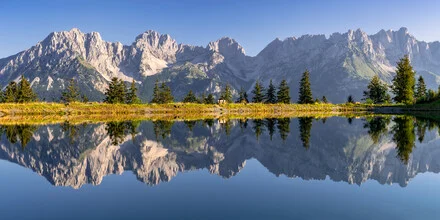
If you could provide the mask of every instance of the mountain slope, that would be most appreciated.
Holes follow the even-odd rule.
[[[151,30],[137,36],[131,45],[123,45],[119,42],[113,43],[104,41],[98,33],[94,32],[86,34],[75,28],[69,31],[51,33],[48,37],[29,49],[12,56],[0,60],[0,84],[3,88],[9,81],[18,79],[20,75],[25,75],[31,81],[41,100],[55,101],[59,99],[62,90],[70,78],[76,79],[82,91],[91,100],[100,101],[111,77],[118,77],[128,82],[134,79],[139,84],[142,101],[150,101],[153,83],[157,80],[164,81],[169,83],[178,101],[191,89],[198,94],[211,92],[217,95],[223,86],[229,82],[236,91],[242,87],[249,91],[258,78],[266,86],[272,78],[277,85],[282,79],[287,79],[291,88],[291,96],[296,100],[300,75],[306,69],[310,70],[312,87],[315,97],[319,98],[325,95],[331,102],[344,102],[349,93],[359,100],[362,96],[362,92],[373,75],[378,74],[383,80],[390,82],[393,76],[396,62],[405,54],[409,54],[417,73],[425,77],[428,87],[437,88],[440,83],[440,42],[428,43],[416,40],[405,27],[395,31],[381,31],[373,35],[368,35],[360,30],[332,34],[327,38],[323,35],[305,35],[299,38],[275,39],[255,57],[247,56],[242,46],[232,39],[225,37],[209,43],[206,47],[192,46],[178,43],[168,35],[163,35]]]

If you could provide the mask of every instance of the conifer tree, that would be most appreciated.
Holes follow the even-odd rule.
[[[226,85],[223,91],[220,96],[220,99],[224,100],[228,103],[232,103],[233,102],[232,99],[232,92],[231,88],[229,84],[226,84]]]
[[[248,100],[247,94],[243,87],[241,87],[239,94],[239,96],[236,102],[239,103],[246,103],[250,102]]]
[[[308,70],[306,70],[303,74],[302,78],[300,82],[299,97],[299,99],[298,103],[301,104],[310,104],[314,103],[312,93]]]
[[[204,101],[204,104],[215,104],[215,100],[213,94],[211,93],[209,94],[208,95]]]
[[[392,91],[395,94],[394,101],[398,103],[411,104],[415,103],[414,102],[415,77],[415,72],[412,67],[410,63],[409,56],[405,55],[397,64],[396,74],[393,80]]]
[[[355,103],[354,99],[352,95],[349,95],[347,99],[347,103],[354,104]]]
[[[160,103],[172,103],[174,100],[174,98],[171,91],[170,87],[165,84],[166,83],[162,83],[160,87]]]
[[[266,93],[265,100],[266,98],[265,102],[271,104],[275,104],[277,101],[276,89],[272,82],[272,80],[271,79],[267,90]]]
[[[252,91],[253,96],[252,101],[252,102],[256,103],[260,103],[264,102],[264,90],[265,90],[262,84],[258,81],[255,84],[254,89]]]
[[[80,96],[79,91],[79,89],[76,84],[74,80],[75,79],[71,79],[68,85],[62,93],[61,100],[66,103],[74,102],[78,101]]]
[[[206,99],[207,98],[205,93],[203,92],[201,96],[198,101],[199,104],[204,104]]]
[[[156,79],[155,85],[153,91],[153,97],[151,101],[151,103],[160,103],[160,96],[159,85],[159,81]]]
[[[197,98],[191,89],[185,97],[184,96],[183,102],[186,103],[196,103],[198,102]]]
[[[5,91],[4,90],[2,97],[3,100],[1,101],[8,103],[17,102],[18,92],[18,87],[16,82],[12,81],[6,86]]]
[[[36,101],[37,97],[37,96],[33,91],[31,87],[30,82],[22,75],[19,83],[18,84],[17,102],[22,103],[27,102]]]
[[[328,101],[326,97],[327,96],[323,96],[322,98],[322,102],[326,104],[328,103]]]
[[[81,97],[82,102],[85,103],[89,102],[89,100],[87,96],[83,94]]]
[[[104,102],[113,104],[116,103],[125,103],[126,99],[126,87],[124,82],[116,77],[113,77],[105,93],[106,97],[104,101]]]
[[[422,76],[420,76],[418,80],[418,82],[416,88],[416,92],[415,96],[416,100],[420,100],[426,97],[427,93],[427,90],[426,85]]]
[[[277,102],[280,103],[289,104],[290,102],[290,89],[288,85],[286,80],[282,80],[279,86],[277,94]]]
[[[125,97],[127,105],[128,104],[139,104],[141,102],[137,95],[137,89],[136,84],[134,80],[132,80],[130,87],[126,93]]]
[[[387,94],[388,89],[388,85],[384,83],[381,82],[380,78],[376,75],[375,75],[370,82],[367,88],[368,88],[367,91],[364,91],[364,95],[365,99],[371,99],[375,104],[380,103],[382,103],[390,101],[390,97],[388,93]]]

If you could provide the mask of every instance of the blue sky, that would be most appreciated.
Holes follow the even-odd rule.
[[[124,44],[130,44],[138,34],[150,29],[169,34],[180,43],[205,46],[210,42],[226,35],[237,40],[245,49],[248,55],[255,55],[277,36],[282,39],[293,36],[297,37],[306,34],[328,34],[360,28],[370,34],[374,34],[381,29],[392,29],[396,30],[403,26],[408,28],[410,32],[420,40],[429,41],[440,40],[440,1],[434,0],[420,0],[416,1],[402,0],[377,0],[361,1],[335,0],[331,1],[319,0],[298,1],[274,0],[269,1],[225,0],[208,1],[192,0],[169,1],[163,0],[150,1],[130,0],[121,1],[111,0],[102,1],[92,0],[51,0],[13,0],[0,2],[0,57],[6,57],[28,48],[45,38],[50,32],[66,30],[76,27],[84,32],[99,31],[104,40],[111,41],[118,41]]]

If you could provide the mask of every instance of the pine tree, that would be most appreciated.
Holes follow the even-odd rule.
[[[137,95],[137,89],[136,84],[134,80],[132,80],[132,82],[128,91],[127,91],[125,99],[127,104],[139,104],[141,102]]]
[[[390,97],[388,93],[387,94],[388,89],[388,85],[384,83],[382,83],[380,79],[376,74],[372,79],[368,86],[368,90],[364,91],[364,95],[365,99],[370,99],[376,104],[378,103],[382,103],[390,101]]]
[[[3,93],[2,101],[8,103],[17,102],[18,92],[18,87],[16,82],[13,81],[9,83],[5,89],[5,90]]]
[[[150,103],[160,103],[160,96],[159,85],[159,81],[156,79],[155,85],[153,91],[153,97]]]
[[[170,87],[168,86],[164,83],[162,83],[160,87],[160,96],[159,94],[160,99],[160,103],[170,103],[174,102],[174,98],[171,91]]]
[[[264,90],[265,90],[262,84],[258,81],[255,84],[254,89],[252,91],[253,96],[252,101],[252,102],[256,103],[260,103],[264,102]]]
[[[113,104],[116,103],[125,103],[126,89],[125,83],[121,80],[116,77],[113,77],[105,93],[106,97],[104,101],[104,102]]]
[[[74,102],[78,101],[80,96],[79,91],[79,89],[76,84],[74,80],[75,79],[71,79],[68,85],[62,93],[61,100],[62,101],[66,103]]]
[[[272,80],[271,79],[266,93],[265,100],[266,98],[265,102],[271,104],[275,104],[277,102],[276,89],[272,82]]]
[[[416,100],[420,100],[425,98],[427,94],[427,90],[426,85],[422,76],[420,76],[418,80],[418,82],[416,86],[416,92],[415,96]]]
[[[301,104],[310,104],[314,103],[312,93],[308,70],[306,70],[303,74],[302,78],[300,82],[299,97],[299,99],[298,103]]]
[[[347,103],[354,104],[355,103],[354,99],[352,95],[349,95],[347,99]]]
[[[326,104],[328,103],[328,101],[326,97],[327,96],[323,96],[322,98],[322,102]]]
[[[185,97],[184,96],[183,102],[186,103],[196,103],[198,102],[197,98],[191,89]]]
[[[221,95],[220,94],[220,99],[223,100],[224,100],[228,103],[232,103],[233,102],[232,99],[232,92],[231,88],[229,84],[226,84],[226,85]]]
[[[211,94],[208,94],[208,95],[204,101],[204,104],[215,104],[215,100],[213,94],[209,93]]]
[[[250,102],[248,100],[247,94],[243,87],[241,87],[239,94],[239,96],[236,102],[237,103],[246,103]]]
[[[87,96],[83,94],[81,97],[82,102],[85,103],[89,102],[89,100]]]
[[[290,102],[290,89],[288,85],[286,80],[282,80],[279,86],[277,94],[277,102],[280,103],[289,104]]]
[[[198,100],[199,105],[200,104],[204,104],[206,99],[207,98],[205,93],[203,92],[201,96]]]
[[[412,67],[410,63],[409,56],[405,55],[397,64],[396,74],[393,80],[392,92],[395,94],[394,101],[398,103],[410,104],[414,104],[414,99],[415,77],[415,72]]]
[[[17,102],[22,103],[27,102],[36,101],[37,97],[38,96],[34,93],[28,80],[22,75],[19,83],[18,84]]]

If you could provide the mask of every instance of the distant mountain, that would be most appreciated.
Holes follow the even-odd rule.
[[[141,97],[144,101],[151,100],[152,87],[156,79],[168,82],[178,100],[190,89],[199,94],[211,92],[218,94],[223,86],[228,82],[237,91],[241,86],[250,91],[257,78],[267,85],[271,78],[277,84],[283,79],[287,79],[291,87],[291,92],[294,102],[297,97],[298,84],[301,73],[306,69],[310,70],[312,87],[315,97],[319,98],[325,95],[331,102],[344,102],[349,93],[360,99],[368,81],[373,75],[378,74],[383,80],[390,82],[394,73],[396,61],[404,55],[408,53],[418,74],[422,75],[430,88],[437,88],[440,83],[440,42],[428,43],[416,40],[405,27],[395,31],[381,31],[373,35],[368,35],[360,30],[336,33],[327,38],[323,35],[305,35],[299,38],[275,39],[255,57],[246,56],[243,47],[234,40],[226,37],[210,43],[205,47],[193,46],[178,43],[168,35],[162,35],[154,31],[148,31],[137,36],[131,45],[103,41],[98,32],[84,33],[75,28],[69,31],[51,33],[48,37],[29,49],[12,56],[0,60],[0,86],[4,87],[9,81],[18,79],[22,74],[29,78],[40,99],[50,101],[59,99],[61,92],[69,79],[74,78],[79,82],[80,90],[92,100],[100,101],[111,77],[119,77],[126,81],[136,80],[140,86]]]

